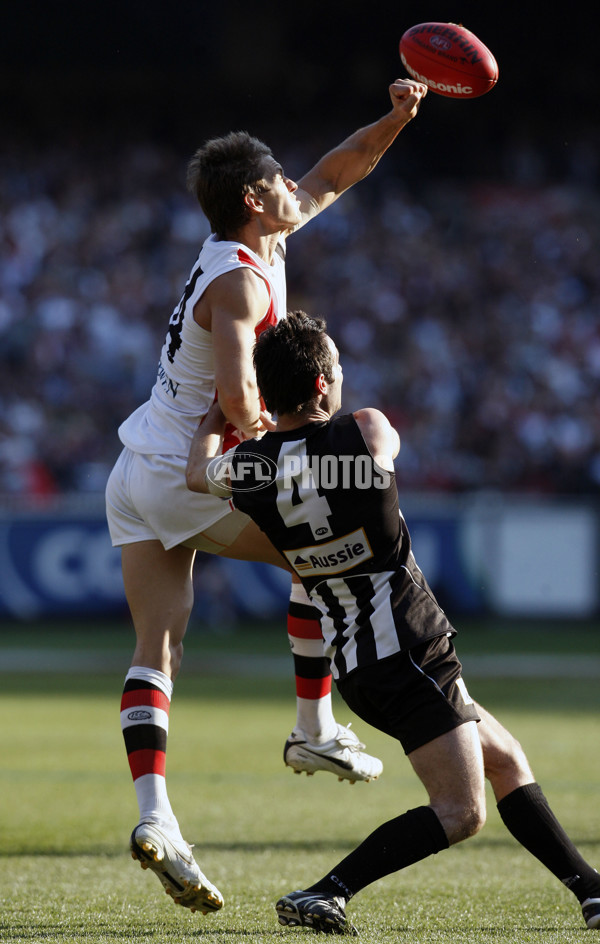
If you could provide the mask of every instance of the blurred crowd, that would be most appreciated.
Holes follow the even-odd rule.
[[[535,153],[514,153],[513,168],[504,181],[429,180],[413,190],[400,180],[386,157],[375,174],[290,240],[288,256],[288,305],[324,316],[343,356],[346,409],[375,405],[385,411],[402,436],[397,476],[401,490],[460,492],[487,489],[572,493],[596,492],[600,487],[600,201],[596,155],[587,155],[584,170],[553,184],[539,181]],[[65,144],[39,152],[17,143],[0,157],[0,344],[0,495],[48,497],[57,493],[101,493],[119,448],[118,424],[149,395],[168,321],[209,227],[185,187],[186,156],[155,143],[89,148]]]

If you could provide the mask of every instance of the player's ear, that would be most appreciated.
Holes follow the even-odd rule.
[[[315,379],[315,390],[317,394],[322,395],[326,395],[328,388],[328,384],[324,375],[322,373]]]
[[[248,207],[256,212],[262,213],[264,209],[264,206],[261,195],[254,192],[254,191],[250,191],[244,195],[244,201]]]

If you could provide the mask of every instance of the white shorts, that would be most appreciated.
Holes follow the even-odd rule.
[[[207,494],[191,492],[187,487],[185,476],[187,457],[138,454],[125,447],[121,453],[109,477],[106,489],[106,511],[109,530],[113,547],[148,540],[160,540],[167,550],[181,544],[212,553],[221,553],[232,543],[251,520],[248,516],[232,507],[229,501]]]

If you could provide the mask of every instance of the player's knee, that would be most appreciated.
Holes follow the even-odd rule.
[[[467,810],[464,818],[465,838],[473,836],[481,830],[485,824],[486,820],[486,809],[485,798],[481,797],[474,801]]]
[[[434,807],[451,845],[460,842],[473,836],[484,827],[486,819],[485,795],[475,797],[463,798],[458,797],[453,801],[447,802],[438,808]]]
[[[486,816],[485,803],[475,801],[467,806],[463,807],[456,819],[454,831],[454,842],[462,841],[473,836],[481,830],[485,824]]]

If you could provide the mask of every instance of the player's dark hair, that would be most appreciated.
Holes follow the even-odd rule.
[[[258,385],[268,411],[279,414],[298,414],[316,396],[315,381],[321,373],[330,384],[334,378],[333,354],[327,340],[326,325],[324,319],[311,317],[302,311],[289,312],[286,318],[260,334],[256,342],[253,355]]]
[[[198,149],[189,162],[187,173],[187,187],[197,198],[210,224],[212,230],[221,240],[238,231],[250,218],[250,211],[243,199],[250,190],[265,191],[265,159],[273,156],[270,148],[260,140],[243,131],[237,131],[208,141]]]

